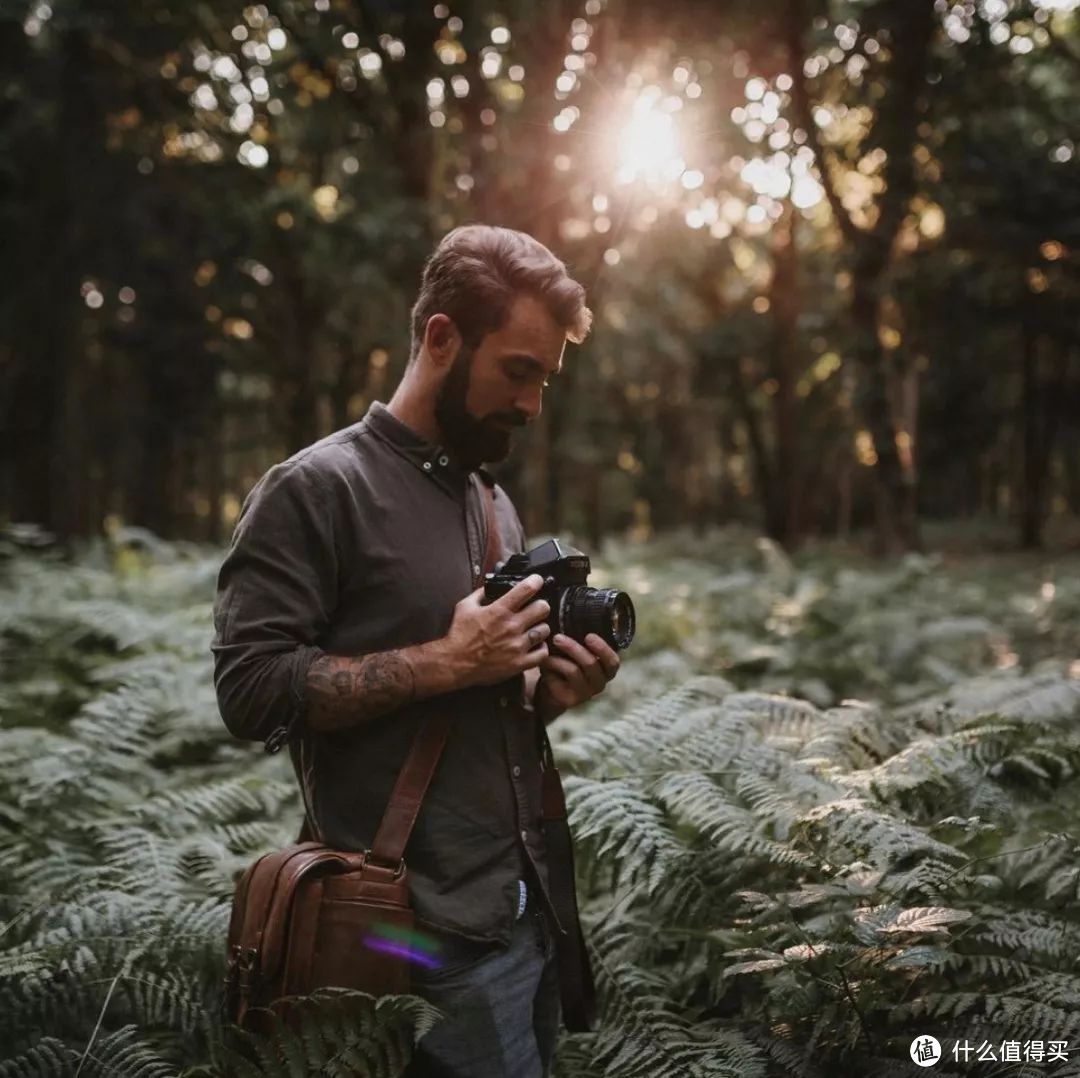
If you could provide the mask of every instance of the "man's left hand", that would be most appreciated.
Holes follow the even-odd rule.
[[[545,722],[549,722],[564,711],[598,695],[618,672],[620,665],[618,654],[598,634],[587,634],[584,645],[562,634],[556,634],[549,642],[549,655],[539,663],[540,676],[533,703]]]

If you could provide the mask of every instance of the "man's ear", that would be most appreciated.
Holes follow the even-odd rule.
[[[437,369],[442,370],[450,367],[461,348],[463,341],[457,326],[449,316],[437,312],[429,318],[425,326],[424,339],[425,349]]]

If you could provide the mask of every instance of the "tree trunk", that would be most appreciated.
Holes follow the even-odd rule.
[[[891,56],[876,110],[874,126],[863,149],[878,148],[886,152],[883,168],[884,190],[877,202],[877,216],[871,228],[857,226],[840,199],[818,131],[803,71],[805,56],[803,41],[809,14],[804,0],[789,0],[788,45],[793,77],[793,100],[797,117],[816,156],[823,187],[835,220],[852,255],[852,295],[853,351],[859,374],[859,400],[862,419],[871,437],[876,457],[875,504],[879,549],[887,554],[916,545],[914,513],[916,475],[898,455],[896,418],[892,413],[889,397],[892,374],[890,360],[878,337],[879,310],[894,243],[916,187],[913,152],[936,18],[934,0],[888,0],[880,6],[891,37]]]
[[[1022,419],[1022,487],[1020,493],[1020,544],[1023,549],[1037,549],[1043,546],[1043,533],[1048,507],[1048,478],[1062,413],[1062,402],[1066,399],[1068,376],[1068,353],[1063,347],[1052,363],[1044,353],[1052,344],[1039,332],[1040,316],[1033,299],[1028,297],[1021,323]]]
[[[1069,433],[1063,457],[1065,464],[1065,494],[1067,507],[1070,514],[1076,517],[1080,517],[1080,431],[1073,429]]]
[[[224,478],[224,463],[223,413],[220,400],[215,391],[208,415],[204,457],[204,478],[209,505],[209,512],[204,533],[205,540],[212,544],[220,544],[223,539],[222,513],[225,487]]]
[[[1038,336],[1033,320],[1026,311],[1021,323],[1022,421],[1022,483],[1020,491],[1020,544],[1025,550],[1042,547],[1042,483],[1043,477],[1038,376]]]
[[[797,378],[797,321],[799,310],[798,282],[794,208],[790,200],[785,200],[783,212],[772,231],[774,265],[769,297],[773,324],[772,347],[772,371],[778,387],[773,399],[773,412],[776,453],[772,493],[774,527],[769,534],[789,548],[798,544],[801,491],[798,455],[798,422],[795,389]]]
[[[783,530],[785,518],[784,503],[776,497],[778,490],[772,458],[762,428],[761,420],[750,399],[743,370],[748,364],[742,360],[734,362],[731,382],[735,406],[742,418],[746,431],[755,481],[764,518],[764,530],[770,537],[779,539]]]

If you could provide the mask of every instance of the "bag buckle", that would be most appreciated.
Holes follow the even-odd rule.
[[[256,948],[250,947],[248,948],[240,948],[236,958],[237,972],[237,984],[241,995],[247,995],[253,986],[253,977],[258,961],[259,952]]]
[[[395,878],[400,877],[405,869],[405,862],[404,857],[400,857],[396,867],[390,864],[386,864],[373,859],[371,850],[364,851],[364,861],[365,865],[371,865],[387,871],[392,871]]]
[[[239,1020],[237,1010],[250,996],[253,985],[253,974],[258,958],[258,951],[254,948],[244,948],[239,944],[234,944],[230,951],[223,986],[223,991],[219,1011],[222,1022],[235,1022]]]

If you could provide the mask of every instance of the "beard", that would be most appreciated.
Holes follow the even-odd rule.
[[[475,350],[462,346],[436,396],[434,411],[443,436],[445,446],[463,467],[470,471],[484,463],[501,461],[507,457],[511,448],[512,428],[523,426],[528,419],[519,412],[492,413],[480,420],[468,412],[466,402]]]

